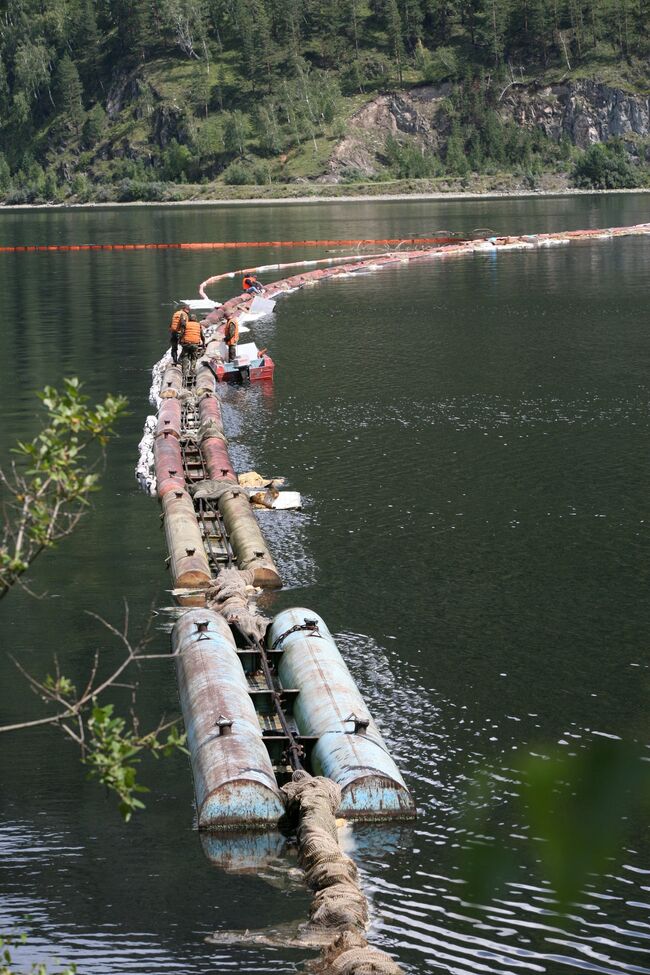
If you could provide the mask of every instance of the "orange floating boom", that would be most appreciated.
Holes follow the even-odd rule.
[[[131,250],[200,249],[206,250],[279,247],[353,246],[372,245],[398,246],[402,244],[439,244],[456,242],[460,238],[448,237],[439,237],[433,238],[417,237],[411,238],[377,239],[348,239],[338,240],[334,239],[314,240],[282,241],[181,242],[157,243],[126,243],[35,245],[10,245],[0,246],[0,253],[96,251]]]

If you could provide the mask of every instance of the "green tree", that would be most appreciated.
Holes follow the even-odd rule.
[[[477,14],[477,42],[494,65],[498,66],[503,62],[505,49],[508,39],[508,34],[510,11],[510,0],[480,0],[480,7]]]
[[[246,142],[249,132],[250,124],[248,116],[239,110],[231,112],[223,113],[223,145],[226,152],[230,155],[236,155],[240,157],[244,155]]]
[[[179,144],[177,140],[173,139],[163,154],[162,160],[163,164],[163,174],[164,178],[173,181],[178,180],[183,176],[187,177],[193,158],[192,154],[187,146]]]
[[[83,124],[82,131],[82,142],[85,148],[89,149],[93,149],[106,133],[106,127],[107,119],[106,112],[100,104],[96,104],[89,111]]]
[[[66,54],[58,64],[56,73],[57,93],[57,99],[63,114],[69,125],[78,133],[80,129],[84,114],[82,98],[83,88],[78,71],[70,56]]]
[[[398,81],[400,85],[403,83],[403,64],[405,55],[404,44],[402,33],[402,25],[397,0],[386,0],[386,28],[388,32],[397,71]]]
[[[17,47],[14,66],[16,89],[16,93],[23,93],[29,103],[35,100],[42,89],[49,87],[51,75],[51,64],[49,51],[42,41],[35,43],[26,40]]]
[[[424,16],[421,0],[400,0],[399,7],[402,37],[406,46],[410,51],[414,50],[418,42],[421,41]]]
[[[435,83],[456,78],[459,73],[459,64],[456,52],[452,47],[444,46],[439,46],[432,52],[428,51],[420,42],[416,48],[416,65],[421,73],[424,81]]]
[[[593,145],[576,161],[571,174],[571,179],[574,186],[587,189],[607,189],[634,188],[643,185],[647,176],[640,168],[631,163],[622,143],[612,142],[607,144],[598,143]]]
[[[207,30],[206,19],[207,12],[204,0],[166,0],[164,11],[165,20],[173,35],[175,43],[186,56],[192,58],[199,58]]]
[[[271,99],[257,106],[254,122],[254,132],[257,137],[258,144],[263,151],[271,155],[277,154],[282,150],[284,142],[278,118],[276,105]]]
[[[247,75],[254,89],[265,87],[271,93],[275,58],[270,22],[263,0],[236,0],[239,9],[238,18],[241,44]]]
[[[463,136],[458,126],[453,126],[447,143],[445,159],[446,168],[449,173],[460,176],[465,175],[469,172],[469,164],[465,152]]]
[[[190,101],[195,114],[202,115],[207,119],[211,94],[211,87],[209,70],[202,65],[193,76],[190,89]]]
[[[10,168],[4,154],[0,153],[0,193],[4,194],[8,192],[12,185]]]
[[[115,26],[115,41],[117,48],[121,55],[127,62],[142,61],[146,60],[149,50],[153,45],[156,35],[153,20],[153,7],[151,3],[140,0],[110,0],[107,9],[111,24]]]
[[[51,169],[46,173],[43,191],[43,195],[48,202],[59,202],[61,195],[61,191],[54,171]]]

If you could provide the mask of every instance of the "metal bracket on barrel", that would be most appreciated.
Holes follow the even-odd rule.
[[[361,736],[365,736],[370,723],[370,717],[360,717],[353,713],[352,713],[343,721],[348,722],[354,722],[354,729],[353,733]]]
[[[304,623],[302,624],[297,624],[285,631],[279,636],[275,640],[271,648],[273,650],[277,649],[280,644],[291,634],[298,631],[307,631],[314,637],[322,638],[322,634],[320,634],[317,621],[314,619],[305,618]]]

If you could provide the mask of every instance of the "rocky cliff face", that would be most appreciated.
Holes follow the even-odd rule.
[[[587,80],[542,86],[516,84],[507,90],[498,104],[498,111],[504,121],[511,121],[528,128],[540,127],[547,136],[557,141],[564,137],[580,148],[615,137],[650,137],[650,98],[631,94],[596,81]],[[377,96],[350,119],[350,134],[339,143],[330,160],[328,180],[337,180],[343,172],[353,170],[371,176],[380,168],[382,151],[388,134],[409,136],[427,151],[438,152],[444,149],[450,129],[447,100],[451,92],[451,84],[424,86],[405,93]],[[635,152],[634,143],[630,139],[630,150]]]
[[[503,114],[519,124],[529,127],[540,126],[547,135],[556,140],[566,137],[575,145],[583,149],[594,143],[606,141],[613,137],[650,136],[650,98],[631,94],[596,81],[586,81],[570,82],[539,88],[514,88],[509,90],[503,98]]]

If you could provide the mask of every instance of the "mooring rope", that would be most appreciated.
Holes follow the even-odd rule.
[[[324,946],[318,970],[331,975],[364,975],[371,972],[381,975],[401,975],[403,969],[386,953],[370,946],[365,936],[369,918],[368,902],[359,884],[357,867],[352,859],[342,852],[339,844],[336,817],[342,795],[340,786],[330,779],[320,776],[313,777],[304,771],[297,771],[282,790],[285,797],[287,823],[297,830],[298,859],[304,872],[306,884],[313,892],[309,923],[303,932],[305,939],[313,938]]]

